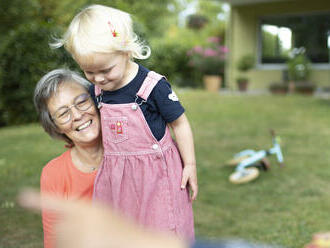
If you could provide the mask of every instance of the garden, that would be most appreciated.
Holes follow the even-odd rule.
[[[224,45],[226,20],[217,17],[226,14],[220,1],[200,1],[193,14],[186,14],[183,25],[178,18],[194,1],[158,0],[149,5],[144,1],[131,1],[113,0],[110,5],[134,13],[135,30],[152,48],[152,56],[141,64],[167,76],[184,106],[194,134],[198,174],[199,196],[193,204],[197,239],[242,239],[250,242],[296,248],[300,248],[311,241],[313,234],[324,231],[330,231],[329,218],[330,195],[329,168],[330,157],[329,100],[295,94],[277,95],[223,94],[214,93],[221,83],[215,82],[207,92],[202,84],[204,74],[220,77],[224,85],[224,68],[229,49]],[[44,165],[66,149],[63,142],[51,139],[42,129],[38,123],[32,100],[35,83],[49,70],[59,67],[80,70],[64,49],[51,50],[48,45],[52,38],[61,34],[75,13],[82,7],[92,2],[85,0],[56,1],[26,0],[24,13],[18,10],[22,7],[19,0],[3,0],[0,18],[0,29],[4,38],[0,40],[0,52],[2,59],[0,63],[0,218],[0,248],[34,248],[43,247],[43,237],[40,213],[29,212],[18,205],[16,199],[19,192],[25,187],[39,188],[40,175]],[[235,169],[224,164],[242,149],[266,149],[272,147],[270,129],[274,129],[280,137],[285,166],[279,167],[275,156],[269,156],[271,166],[268,171],[260,170],[259,178],[246,184],[236,185],[229,182],[229,177]],[[245,73],[253,66],[254,58],[248,54],[238,65],[242,81],[246,81]],[[294,72],[297,64],[308,63],[300,53],[290,60]],[[289,77],[300,80],[305,77],[300,70]],[[110,4],[110,1],[102,0],[94,3]]]
[[[330,160],[329,146],[330,134],[328,126],[330,119],[328,114],[330,105],[330,101],[302,96],[222,96],[199,90],[181,91],[176,92],[186,108],[186,113],[191,122],[195,140],[199,185],[199,195],[194,205],[196,231],[197,237],[214,239],[239,238],[255,242],[299,248],[310,241],[313,233],[330,230],[329,221],[330,215],[328,210],[330,203],[328,178],[330,174],[329,164]],[[0,129],[0,135],[2,143],[0,154],[0,184],[1,190],[0,203],[0,247],[42,247],[42,232],[41,219],[38,214],[28,212],[16,204],[16,196],[20,189],[27,186],[38,188],[40,174],[43,166],[50,160],[65,150],[64,145],[61,141],[55,142],[47,136],[37,123],[28,125],[7,127]],[[228,179],[234,168],[225,167],[225,162],[232,157],[234,153],[246,148],[259,150],[271,147],[270,127],[274,129],[281,136],[285,167],[279,168],[275,157],[270,157],[271,168],[268,172],[262,171],[255,181],[241,185],[231,184]]]

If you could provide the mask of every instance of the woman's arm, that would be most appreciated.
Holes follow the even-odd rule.
[[[194,200],[196,199],[198,192],[197,176],[196,167],[195,153],[194,148],[193,136],[189,122],[185,114],[183,114],[174,121],[170,123],[170,125],[174,133],[180,154],[183,161],[183,167],[184,165],[181,186],[184,190],[188,182],[191,192],[191,199]]]

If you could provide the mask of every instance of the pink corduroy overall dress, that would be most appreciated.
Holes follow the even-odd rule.
[[[151,92],[162,76],[150,70],[137,94],[144,101],[125,104],[102,104],[101,109],[102,134],[104,147],[104,160],[95,179],[94,190],[94,199],[107,203],[125,215],[134,219],[143,226],[158,230],[171,232],[189,241],[194,241],[194,224],[192,206],[188,191],[180,189],[182,174],[182,161],[178,150],[167,126],[164,137],[159,141],[154,137],[139,106],[141,104],[145,104]],[[95,85],[95,95],[99,97],[101,90]]]

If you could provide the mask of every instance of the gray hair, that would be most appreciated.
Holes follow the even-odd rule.
[[[56,69],[49,72],[40,79],[35,88],[34,95],[34,104],[37,112],[39,116],[40,122],[45,131],[52,137],[54,138],[63,140],[67,142],[69,146],[74,146],[73,141],[66,136],[66,135],[59,132],[57,127],[50,114],[48,108],[48,103],[49,99],[57,93],[58,88],[61,84],[68,83],[75,83],[84,87],[88,93],[91,83],[82,77],[78,73],[65,69]]]

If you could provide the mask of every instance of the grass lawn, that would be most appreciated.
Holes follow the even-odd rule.
[[[330,120],[330,101],[301,96],[224,96],[198,91],[178,92],[194,131],[199,181],[199,198],[194,204],[196,231],[198,236],[213,238],[227,238],[238,237],[252,241],[298,248],[309,242],[313,233],[330,230]],[[24,186],[39,187],[39,178],[42,167],[52,158],[60,154],[64,149],[62,142],[51,140],[37,124],[27,125],[0,129],[0,138],[1,142],[0,159],[0,247],[12,248],[16,247],[29,248],[42,247],[42,229],[39,215],[27,212],[15,204],[15,198],[19,189]],[[286,168],[278,168],[275,159],[271,156],[272,168],[269,172],[262,172],[257,180],[245,185],[233,185],[228,182],[228,177],[234,169],[222,166],[233,154],[243,149],[264,149],[272,146],[268,128],[274,128],[282,139],[283,150]]]

